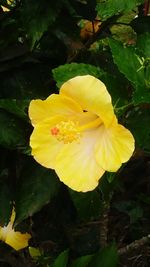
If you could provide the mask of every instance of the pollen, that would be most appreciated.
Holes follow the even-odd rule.
[[[51,133],[58,141],[62,141],[65,144],[72,143],[74,141],[78,141],[81,136],[81,132],[80,132],[78,127],[78,123],[70,120],[66,121],[61,121],[61,122],[51,129]]]

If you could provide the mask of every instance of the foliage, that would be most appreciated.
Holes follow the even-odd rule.
[[[148,6],[149,1],[139,0],[118,1],[108,0],[103,1],[62,0],[49,1],[45,0],[13,0],[9,1],[1,0],[0,5],[0,99],[0,190],[0,225],[7,225],[14,205],[16,210],[15,226],[18,230],[29,231],[32,235],[31,246],[35,247],[40,255],[34,257],[27,248],[26,260],[22,251],[18,256],[17,263],[12,250],[4,244],[0,243],[0,249],[3,263],[13,267],[18,266],[79,267],[108,266],[115,267],[121,262],[119,266],[131,266],[128,258],[122,260],[118,255],[118,247],[126,245],[136,239],[148,234],[149,208],[149,186],[148,177],[150,150],[150,40]],[[32,99],[44,99],[53,93],[58,93],[61,86],[67,80],[76,76],[86,74],[94,75],[105,83],[111,96],[115,111],[121,124],[125,125],[133,134],[136,144],[136,149],[131,161],[122,167],[116,174],[108,173],[101,179],[99,185],[94,191],[85,193],[78,193],[67,188],[59,181],[55,172],[45,168],[36,163],[32,158],[29,143],[32,128],[28,115],[28,105]],[[109,223],[106,227],[108,231],[108,241],[104,249],[101,243],[100,230],[103,224],[103,216],[108,207],[110,207],[108,217]],[[149,266],[145,254],[143,260],[140,266]],[[125,234],[120,231],[124,226]]]

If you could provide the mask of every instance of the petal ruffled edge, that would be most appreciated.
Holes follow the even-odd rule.
[[[134,138],[130,131],[123,126],[115,122],[108,129],[103,126],[100,127],[99,130],[100,137],[95,147],[95,154],[97,162],[99,163],[101,167],[105,169],[106,171],[115,172],[121,167],[121,164],[126,162],[129,160],[133,153],[135,148],[135,143]]]
[[[78,113],[82,112],[82,110],[81,106],[72,99],[68,97],[64,96],[61,96],[57,94],[51,94],[47,99],[43,100],[32,100],[29,105],[28,114],[29,112],[29,117],[33,126],[34,126],[38,123],[42,122],[43,120],[51,118],[53,116],[60,115],[68,115],[72,116],[76,113]]]
[[[70,97],[80,104],[83,110],[89,111],[99,116],[106,126],[109,126],[112,122],[112,121],[114,114],[113,108],[111,100],[111,97],[106,88],[105,84],[101,81],[93,76],[89,75],[85,75],[83,76],[77,76],[69,80],[62,85],[60,89],[60,95],[62,95]]]

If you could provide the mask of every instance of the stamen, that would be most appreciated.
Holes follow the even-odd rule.
[[[53,128],[51,130],[51,134],[56,137],[56,138],[58,141],[62,141],[66,144],[68,143],[72,143],[73,141],[77,141],[81,136],[81,134],[78,128],[78,124],[76,121],[76,123],[70,120],[68,121],[62,121]]]
[[[99,117],[94,120],[84,125],[79,127],[80,131],[85,131],[83,130],[95,128],[101,125],[102,123],[101,119]]]
[[[65,144],[71,143],[74,141],[78,141],[82,135],[82,131],[83,132],[88,129],[91,129],[99,127],[102,123],[101,119],[99,117],[94,120],[84,125],[81,126],[80,127],[78,122],[75,122],[70,120],[66,121],[62,121],[54,126],[51,130],[51,134],[59,141],[61,141]]]

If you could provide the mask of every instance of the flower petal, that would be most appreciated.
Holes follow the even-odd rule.
[[[63,145],[63,143],[59,142],[51,133],[51,128],[61,121],[63,117],[59,116],[55,116],[40,123],[36,125],[34,129],[30,138],[30,145],[32,149],[32,154],[36,161],[45,167],[54,169],[55,164],[55,160],[56,156]]]
[[[31,235],[27,233],[23,234],[17,231],[16,233],[12,228],[12,230],[8,232],[5,242],[7,244],[14,248],[15,250],[19,250],[24,248],[28,246],[28,242],[31,237]]]
[[[99,133],[100,137],[96,145],[95,149],[95,153],[96,159],[99,164],[103,168],[107,171],[113,172],[117,171],[120,167],[122,163],[127,162],[132,155],[134,150],[134,139],[130,131],[128,130],[123,126],[114,122],[109,128],[105,128],[104,126],[99,127]]]
[[[58,154],[57,158],[56,159],[56,163],[55,170],[57,174],[61,181],[72,189],[77,191],[81,191],[84,192],[93,190],[98,184],[98,181],[100,178],[104,173],[104,171],[97,163],[94,156],[94,146],[97,139],[97,136],[96,131],[91,131],[84,133],[84,137],[80,138],[80,143],[75,142],[68,144],[64,145]]]
[[[62,96],[56,94],[52,94],[45,100],[33,100],[30,102],[29,109],[29,116],[32,123],[32,125],[34,125],[40,122],[53,116],[60,115],[58,114],[65,115],[72,115],[75,113],[82,112],[82,109],[78,103],[77,103],[72,99],[68,97]]]
[[[64,95],[70,97],[80,104],[82,106],[83,110],[89,111],[99,116],[106,126],[110,125],[111,122],[114,114],[112,105],[111,101],[111,97],[108,92],[105,86],[101,81],[94,77],[90,75],[86,75],[84,76],[78,76],[71,79],[64,83],[60,89],[60,95]]]
[[[11,216],[10,221],[10,223],[12,226],[15,220],[16,215],[15,208],[13,207]]]

